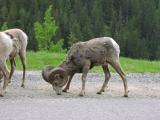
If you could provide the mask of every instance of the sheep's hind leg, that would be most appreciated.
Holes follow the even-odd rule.
[[[119,74],[123,81],[124,87],[124,97],[128,97],[128,91],[127,78],[120,65],[118,61],[115,61],[111,63],[111,64],[118,74]]]
[[[3,97],[4,96],[4,92],[2,91],[0,91],[0,97]]]
[[[105,76],[105,80],[103,84],[101,89],[99,89],[101,90],[96,93],[99,94],[100,94],[105,91],[105,88],[107,85],[111,75],[110,74],[109,67],[108,69],[108,64],[106,64],[102,66]]]
[[[19,54],[23,67],[23,77],[21,87],[25,88],[23,87],[25,87],[24,82],[25,84],[25,79],[26,65],[26,52],[24,51],[25,52],[20,52]]]
[[[0,84],[2,82],[3,74],[2,70],[1,72],[0,70]]]

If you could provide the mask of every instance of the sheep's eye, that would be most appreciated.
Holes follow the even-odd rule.
[[[62,80],[64,78],[61,74],[60,77]]]

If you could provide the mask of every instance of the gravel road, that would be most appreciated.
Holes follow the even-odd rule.
[[[129,98],[122,97],[123,93],[123,86],[122,81],[118,75],[112,72],[112,76],[105,93],[101,95],[97,95],[96,92],[100,89],[104,79],[104,75],[96,73],[89,73],[87,78],[86,89],[86,97],[79,97],[78,94],[81,88],[81,74],[76,74],[72,81],[71,86],[69,93],[63,93],[63,95],[59,96],[54,93],[51,86],[42,80],[40,71],[28,71],[26,81],[26,88],[20,88],[22,73],[23,72],[19,71],[14,74],[12,82],[8,87],[7,93],[4,97],[0,97],[0,120],[159,120],[160,118],[160,74],[144,73],[133,73],[127,74],[128,79],[129,91]]]

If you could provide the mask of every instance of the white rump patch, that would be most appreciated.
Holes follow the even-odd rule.
[[[117,44],[115,40],[109,37],[107,38],[110,39],[113,45],[113,46],[116,50],[119,55],[120,53],[120,48],[118,44]]]

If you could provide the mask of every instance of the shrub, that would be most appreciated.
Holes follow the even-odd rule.
[[[66,53],[67,50],[65,49],[63,49],[64,40],[63,39],[59,39],[61,40],[57,41],[57,43],[52,45],[51,46],[49,50],[49,51],[54,52]]]

